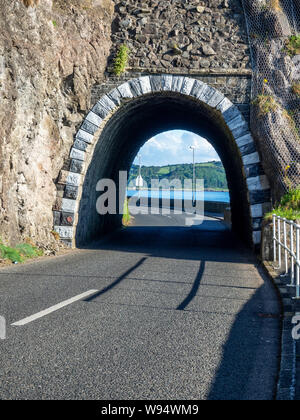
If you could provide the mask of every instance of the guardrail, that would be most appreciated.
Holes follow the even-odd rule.
[[[300,299],[300,225],[290,220],[274,215],[273,216],[273,236],[274,258],[274,262],[278,262],[278,267],[273,267],[277,269],[282,269],[282,257],[284,253],[285,274],[282,276],[289,276],[290,274],[291,282],[287,286],[296,288],[296,295],[294,299]]]

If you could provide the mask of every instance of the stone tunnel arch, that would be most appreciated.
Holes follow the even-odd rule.
[[[120,222],[120,217],[107,217],[99,216],[96,211],[96,202],[97,198],[96,185],[99,179],[106,178],[117,179],[118,170],[129,170],[137,151],[148,139],[161,132],[173,129],[183,129],[192,131],[208,139],[217,151],[225,167],[230,193],[232,211],[233,229],[239,233],[247,243],[256,246],[260,244],[262,219],[265,212],[270,206],[270,191],[268,181],[263,171],[259,155],[247,124],[238,108],[216,89],[200,81],[187,77],[167,75],[159,76],[142,76],[124,83],[101,98],[87,115],[76,135],[70,154],[68,167],[61,171],[58,183],[58,196],[54,210],[54,228],[62,240],[70,245],[81,245],[95,238],[109,227],[110,229]]]

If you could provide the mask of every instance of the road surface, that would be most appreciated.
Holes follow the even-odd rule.
[[[156,399],[186,399],[190,400],[209,399],[270,399],[274,397],[278,367],[280,326],[279,317],[280,311],[275,292],[270,282],[260,274],[255,257],[237,241],[221,222],[208,218],[203,225],[188,228],[171,226],[158,220],[159,227],[147,226],[146,216],[136,216],[135,226],[120,231],[86,249],[64,256],[25,265],[0,269],[0,315],[5,316],[7,324],[7,338],[0,341],[0,399]]]

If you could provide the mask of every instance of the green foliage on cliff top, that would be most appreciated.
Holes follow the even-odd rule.
[[[175,165],[163,166],[151,166],[149,167],[143,166],[141,172],[143,178],[146,182],[148,186],[151,186],[151,179],[166,179],[170,181],[174,179],[178,179],[183,183],[185,179],[192,179],[193,175],[193,164],[173,164]],[[196,179],[204,179],[204,185],[205,189],[220,190],[228,190],[227,180],[224,168],[221,162],[208,162],[204,163],[196,163]],[[138,175],[138,165],[133,165],[129,174],[129,182],[135,180]]]

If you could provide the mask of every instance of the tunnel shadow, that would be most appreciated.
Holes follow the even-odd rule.
[[[135,226],[127,228],[120,228],[109,234],[105,235],[102,239],[91,242],[87,245],[81,246],[80,249],[93,250],[114,251],[145,254],[152,257],[186,260],[199,260],[249,263],[258,261],[252,249],[243,242],[238,235],[231,231],[224,228],[222,222],[216,222],[223,226],[219,229],[209,223],[200,227],[195,227]]]

